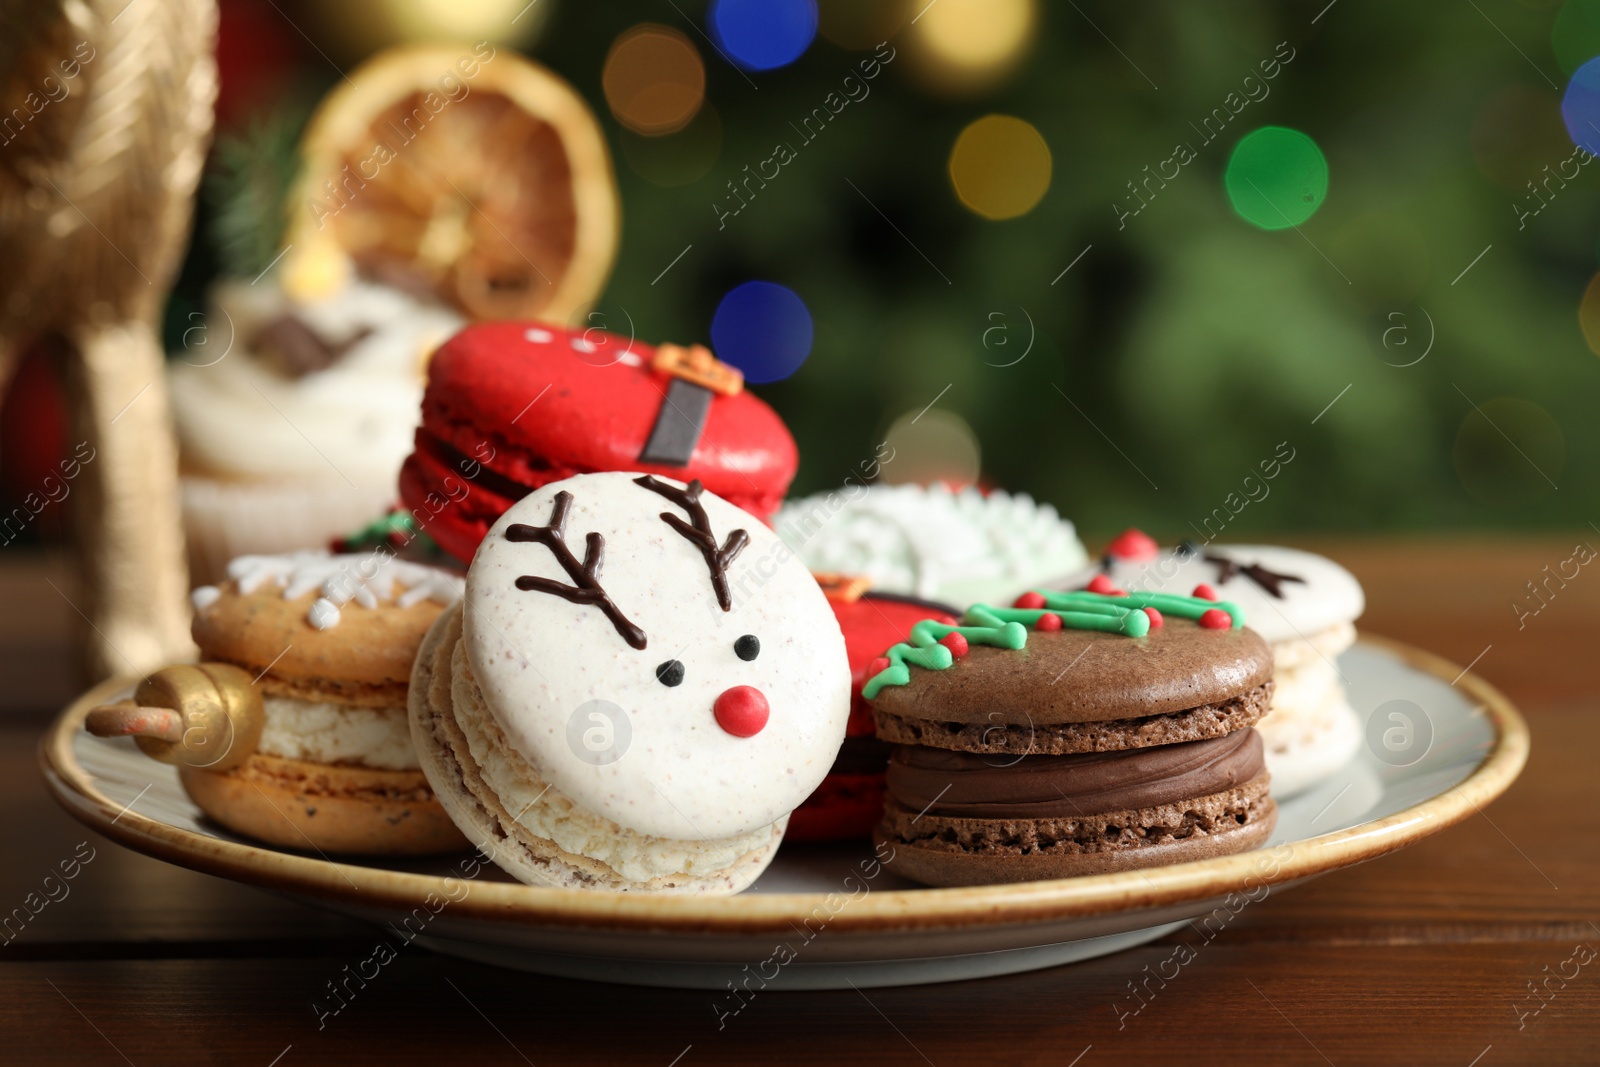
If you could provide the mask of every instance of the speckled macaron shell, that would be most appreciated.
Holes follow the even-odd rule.
[[[430,599],[404,607],[392,600],[381,601],[373,608],[345,605],[338,625],[321,629],[311,623],[311,608],[321,594],[317,591],[286,599],[283,587],[270,583],[244,594],[232,579],[218,588],[218,595],[196,611],[191,630],[203,659],[230,662],[255,673],[264,672],[263,683],[271,691],[307,699],[329,698],[356,706],[403,707],[413,659],[422,638],[446,605]]]
[[[470,845],[440,805],[420,770],[395,771],[308,762],[255,753],[244,764],[220,773],[185,767],[179,771],[186,792],[210,818],[235,832],[282,847],[320,850],[326,853],[381,856],[434,855],[466,850]]]
[[[633,831],[679,839],[723,838],[774,823],[796,807],[823,780],[842,741],[850,709],[850,674],[843,636],[822,590],[803,564],[756,518],[707,491],[700,497],[718,546],[736,529],[745,530],[750,542],[727,566],[732,610],[720,608],[702,550],[662,520],[663,513],[687,521],[685,509],[635,482],[636,474],[611,472],[582,475],[545,486],[520,501],[497,522],[479,548],[467,579],[463,638],[473,674],[508,740],[548,781],[576,803]],[[571,493],[565,544],[581,561],[591,531],[605,538],[599,582],[624,616],[646,633],[646,648],[633,648],[601,610],[543,591],[518,589],[517,578],[530,575],[569,585],[572,580],[546,545],[506,537],[512,525],[546,526],[560,492]],[[736,737],[719,726],[713,707],[720,694],[738,685],[756,687],[770,703],[770,720],[754,737]],[[624,711],[628,742],[614,760],[599,763],[580,743],[594,701],[606,701]],[[682,683],[668,687],[658,679],[658,666],[674,659],[683,665]],[[744,634],[759,639],[760,654],[745,661],[733,647]]]
[[[1364,595],[1360,584],[1345,568],[1318,554],[1280,546],[1210,544],[1189,555],[1168,549],[1151,562],[1113,561],[1107,573],[1114,586],[1131,591],[1188,594],[1199,584],[1209,584],[1223,600],[1239,605],[1249,626],[1273,644],[1302,639],[1353,622],[1364,611]],[[1273,572],[1303,579],[1280,583],[1281,598],[1274,596],[1242,572],[1219,582],[1219,565],[1206,561],[1205,556],[1226,558],[1241,565],[1258,564]],[[1057,585],[1065,589],[1082,588],[1101,568],[1095,566],[1065,579]]]
[[[1029,631],[1025,648],[1012,650],[977,644],[945,671],[912,667],[909,685],[883,687],[871,702],[874,710],[903,718],[942,722],[1040,725],[1101,722],[1173,713],[1234,700],[1271,681],[1274,661],[1266,642],[1251,629],[1209,630],[1183,618],[1168,617],[1164,626],[1141,638],[1089,630]]]

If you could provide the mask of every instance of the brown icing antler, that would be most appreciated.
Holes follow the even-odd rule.
[[[546,578],[525,575],[517,578],[515,584],[519,590],[550,593],[574,603],[596,606],[601,610],[628,644],[636,649],[646,649],[647,637],[643,630],[626,618],[598,582],[604,556],[604,537],[596,531],[587,535],[585,557],[581,565],[567,547],[565,540],[567,514],[573,498],[570,493],[563,491],[556,494],[549,524],[543,527],[514,523],[506,529],[505,539],[515,542],[535,542],[548,547],[575,584],[567,585]]]
[[[661,495],[684,509],[692,520],[692,525],[665,511],[659,515],[668,525],[700,549],[707,563],[718,602],[724,611],[731,610],[732,603],[725,570],[749,542],[749,536],[743,528],[731,531],[719,550],[710,528],[709,519],[699,498],[704,486],[698,479],[690,481],[682,490],[648,475],[634,479],[635,483]]]
[[[1238,574],[1243,574],[1276,599],[1283,599],[1283,592],[1281,587],[1284,582],[1293,582],[1305,584],[1305,579],[1299,576],[1273,572],[1260,563],[1241,564],[1234,559],[1210,555],[1205,555],[1203,561],[1215,565],[1218,570],[1217,580],[1219,584],[1225,583]]]

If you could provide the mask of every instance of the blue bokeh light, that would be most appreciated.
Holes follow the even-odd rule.
[[[710,331],[713,349],[719,359],[739,369],[749,383],[760,384],[783,380],[796,372],[810,354],[813,342],[813,322],[807,307],[797,294],[782,285],[763,281],[750,281],[737,286],[724,296],[714,315]]]
[[[707,17],[710,34],[720,50],[739,66],[750,71],[765,71],[788,65],[800,57],[811,43],[817,31],[818,15],[815,0],[714,0]]]
[[[1591,154],[1600,155],[1600,56],[1583,63],[1572,75],[1562,101],[1562,115],[1570,136],[1575,144]]]

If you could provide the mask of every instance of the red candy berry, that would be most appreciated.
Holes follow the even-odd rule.
[[[1215,602],[1220,600],[1220,596],[1214,588],[1208,584],[1202,583],[1196,586],[1191,595],[1194,597]]]
[[[1229,615],[1222,610],[1213,608],[1206,611],[1199,617],[1198,624],[1203,628],[1218,630],[1231,629],[1232,621]]]
[[[1108,576],[1104,574],[1097,574],[1088,582],[1087,591],[1098,594],[1107,595],[1114,593],[1114,587]]]
[[[870,663],[865,676],[870,679],[890,667],[890,662],[887,657],[879,656]]]
[[[1154,560],[1159,554],[1159,546],[1153,538],[1136,528],[1130,528],[1114,538],[1106,548],[1105,554],[1116,559],[1134,562],[1143,562]]]
[[[1164,621],[1163,617],[1159,611],[1152,607],[1145,607],[1143,610],[1149,619],[1150,630],[1159,629],[1164,626]]]
[[[939,639],[939,643],[949,648],[955,658],[965,657],[969,651],[969,644],[965,636],[958,632],[952,631]]]
[[[1047,612],[1039,617],[1035,624],[1037,630],[1050,632],[1062,630],[1063,622],[1059,615]]]
[[[1035,592],[1027,592],[1017,597],[1012,606],[1021,609],[1038,609],[1044,607],[1045,599],[1042,594]]]
[[[738,737],[753,737],[764,728],[770,718],[770,709],[768,701],[760,690],[750,686],[736,686],[725,691],[716,698],[713,708],[715,718],[719,726],[731,735]]]

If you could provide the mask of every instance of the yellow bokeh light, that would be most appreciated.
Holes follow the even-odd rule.
[[[1040,132],[1031,124],[1017,117],[993,114],[970,123],[958,137],[949,157],[948,170],[957,195],[963,204],[976,213],[991,220],[1011,219],[1028,213],[1049,189],[1052,172],[1052,156]]]
[[[908,412],[893,423],[885,435],[885,443],[892,451],[893,459],[882,464],[882,480],[887,484],[946,484],[955,489],[977,483],[981,454],[976,436],[966,421],[956,413],[936,408],[919,412]]]
[[[695,116],[705,99],[705,68],[697,49],[685,35],[673,28],[643,23],[620,34],[609,50],[602,72],[602,88],[612,113],[624,127],[649,137],[681,131]]]
[[[1579,308],[1579,323],[1584,337],[1591,351],[1600,356],[1600,272],[1591,279],[1586,289]]]
[[[1023,55],[1034,34],[1038,20],[1035,0],[938,0],[922,8],[907,28],[906,43],[922,78],[936,87],[959,91],[987,87],[1010,70]]]

